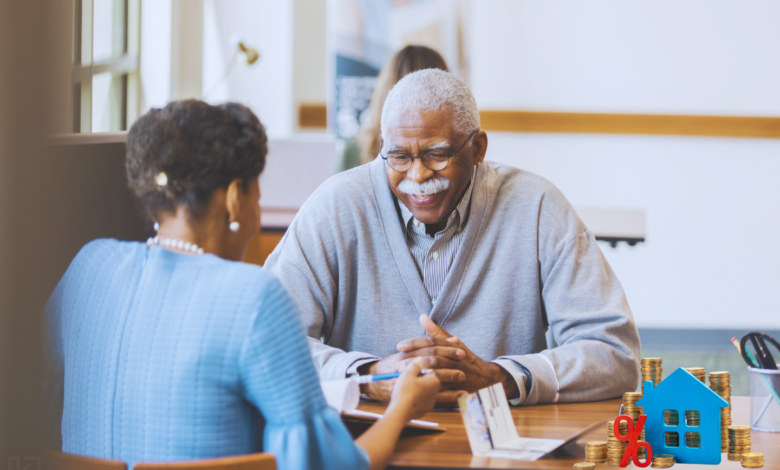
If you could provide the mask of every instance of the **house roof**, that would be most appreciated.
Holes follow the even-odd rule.
[[[645,387],[644,396],[635,404],[645,407],[671,402],[688,402],[701,408],[706,407],[712,407],[723,408],[729,406],[728,402],[690,373],[683,368],[679,368],[656,386],[649,390]]]

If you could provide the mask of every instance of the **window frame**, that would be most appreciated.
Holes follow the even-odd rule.
[[[140,108],[140,27],[142,0],[124,0],[124,41],[123,54],[112,59],[93,61],[94,0],[73,0],[73,35],[71,80],[72,86],[72,129],[73,133],[92,134],[92,108],[93,76],[108,72],[114,77],[120,77],[122,84],[121,95],[120,128],[115,130],[125,131],[139,117]]]

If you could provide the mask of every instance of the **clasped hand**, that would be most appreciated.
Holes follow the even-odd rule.
[[[509,398],[520,396],[516,384],[511,375],[498,365],[484,361],[470,350],[458,337],[453,336],[436,324],[427,315],[421,315],[420,324],[429,336],[405,340],[398,343],[397,348],[399,352],[379,361],[364,366],[359,369],[360,375],[390,373],[402,370],[416,358],[420,358],[424,368],[433,369],[441,383],[437,401],[439,405],[455,403],[460,395],[478,390],[497,383],[502,383]],[[380,381],[362,386],[362,392],[374,399],[386,402],[390,400],[393,385],[392,381]]]

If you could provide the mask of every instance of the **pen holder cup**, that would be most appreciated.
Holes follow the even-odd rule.
[[[773,432],[780,432],[780,370],[761,369],[750,367],[748,369],[751,374],[751,428],[756,431]]]

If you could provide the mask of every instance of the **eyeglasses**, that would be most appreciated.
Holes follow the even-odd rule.
[[[380,151],[380,156],[387,162],[390,167],[399,172],[406,172],[411,168],[415,159],[420,159],[425,167],[433,171],[439,171],[445,169],[448,165],[450,158],[458,154],[479,130],[478,129],[471,133],[464,143],[455,151],[451,153],[447,153],[442,149],[434,149],[429,151],[418,157],[414,157],[408,154],[398,151],[391,152],[385,156],[384,152],[384,144],[382,139],[382,147]]]

